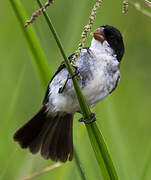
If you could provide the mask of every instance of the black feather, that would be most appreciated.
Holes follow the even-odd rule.
[[[112,26],[108,25],[102,25],[104,26],[100,26],[104,28],[104,32],[105,38],[111,47],[114,51],[117,56],[117,58],[119,62],[121,61],[124,54],[125,48],[124,49],[124,44],[122,36],[119,30]]]
[[[46,108],[44,105],[37,114],[29,121],[17,131],[14,135],[14,140],[18,142],[22,148],[27,148],[32,141],[38,136],[42,129],[42,128],[46,121]]]
[[[59,160],[63,162],[65,162],[69,159],[71,161],[73,157],[73,143],[72,130],[73,116],[70,114],[64,114],[66,115],[59,116],[59,115],[55,117],[53,125],[49,128],[51,129],[47,131],[47,133],[44,138],[41,149],[41,155],[45,158],[47,159],[50,158],[54,161],[58,161]]]
[[[71,161],[73,157],[73,140],[72,133],[73,115],[69,114],[65,114],[61,115],[59,113],[54,117],[53,117],[49,115],[48,114],[46,106],[43,106],[39,112],[28,122],[22,127],[14,134],[14,140],[18,142],[22,148],[29,148],[31,153],[35,154],[36,153],[41,149],[41,155],[46,159],[50,158],[55,161],[61,160],[59,161],[65,162],[69,159]]]

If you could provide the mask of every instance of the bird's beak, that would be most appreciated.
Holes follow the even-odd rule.
[[[99,28],[97,29],[93,32],[91,33],[95,39],[101,42],[102,44],[104,41],[104,29],[103,28]]]

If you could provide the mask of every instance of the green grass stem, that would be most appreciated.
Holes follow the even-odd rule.
[[[94,150],[97,161],[101,170],[101,172],[105,180],[118,180],[118,177],[114,166],[109,153],[103,137],[98,128],[95,122],[91,124],[86,124],[86,126],[93,149]],[[91,111],[81,90],[79,86],[78,82],[76,78],[73,78],[73,83],[74,87],[80,107],[82,113],[84,118],[90,120],[91,118]],[[71,75],[75,74],[74,73],[72,69],[72,67],[66,55],[60,40],[50,19],[46,11],[43,12],[46,21],[54,37],[62,55],[63,56],[66,67]],[[41,8],[42,6],[41,1],[39,0],[37,0],[38,3]]]
[[[66,67],[68,70],[71,76],[74,75],[74,72],[66,55],[62,44],[58,35],[51,21],[51,20],[45,10],[43,13],[46,21],[54,37],[54,39],[55,39],[59,49],[64,59],[64,60]],[[86,102],[85,98],[82,94],[82,92],[78,84],[78,82],[75,76],[73,79],[73,83],[76,93],[78,100],[80,103],[80,107],[82,111],[84,118],[90,119],[91,117],[91,112],[89,107],[87,103]],[[41,0],[37,0],[38,3],[41,8],[42,6],[42,5],[40,1]]]

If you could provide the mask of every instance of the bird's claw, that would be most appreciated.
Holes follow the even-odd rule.
[[[81,118],[77,121],[82,122],[84,122],[86,124],[90,124],[94,122],[95,120],[96,122],[96,117],[95,113],[91,113],[91,119],[90,120],[88,119]]]
[[[69,79],[72,79],[77,76],[81,81],[82,79],[82,78],[78,69],[76,66],[74,66],[72,67],[76,70],[75,71],[73,75],[68,74],[68,76],[63,86],[60,88],[59,89],[58,93],[62,93],[64,90],[67,83]]]
[[[73,75],[70,75],[69,73],[68,78],[68,79],[72,79],[77,76],[78,78],[80,75],[80,73],[77,67],[75,66],[74,65],[75,71]]]

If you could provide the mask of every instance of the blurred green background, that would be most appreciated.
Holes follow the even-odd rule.
[[[122,32],[124,39],[126,51],[121,66],[121,80],[120,84],[114,93],[97,105],[95,109],[98,119],[97,123],[103,134],[117,170],[120,180],[150,180],[151,174],[151,19],[130,6],[127,15],[121,14],[122,2],[118,0],[116,1],[104,1],[99,11],[94,25],[93,30],[103,24],[109,24],[115,26]],[[17,19],[8,0],[0,0],[0,97],[0,179],[12,179],[19,180],[54,163],[50,160],[46,161],[38,155],[33,156],[27,150],[23,150],[13,141],[12,136],[15,131],[35,114],[40,107],[44,96],[44,92],[40,81],[35,71],[31,62],[31,56],[27,47],[24,36],[22,32]],[[94,0],[66,0],[62,1],[56,0],[54,4],[47,10],[50,16],[64,46],[67,56],[75,51],[77,47],[83,27],[87,22],[92,7],[95,2]],[[98,180],[102,179],[94,154],[91,147],[85,127],[82,123],[77,122],[78,116],[74,122],[74,142],[88,180]],[[62,60],[61,55],[43,17],[41,15],[33,25],[37,33],[40,43],[43,48],[52,72],[54,73]],[[71,179],[80,180],[80,176],[74,161],[64,164],[60,167],[35,178],[37,180],[44,180],[51,179],[60,180],[64,179],[67,180]],[[38,8],[36,1],[26,0],[20,0],[29,18],[33,11]],[[144,8],[151,12],[151,10],[141,1],[139,1]],[[86,42],[86,46],[90,46],[91,38],[90,35]]]

